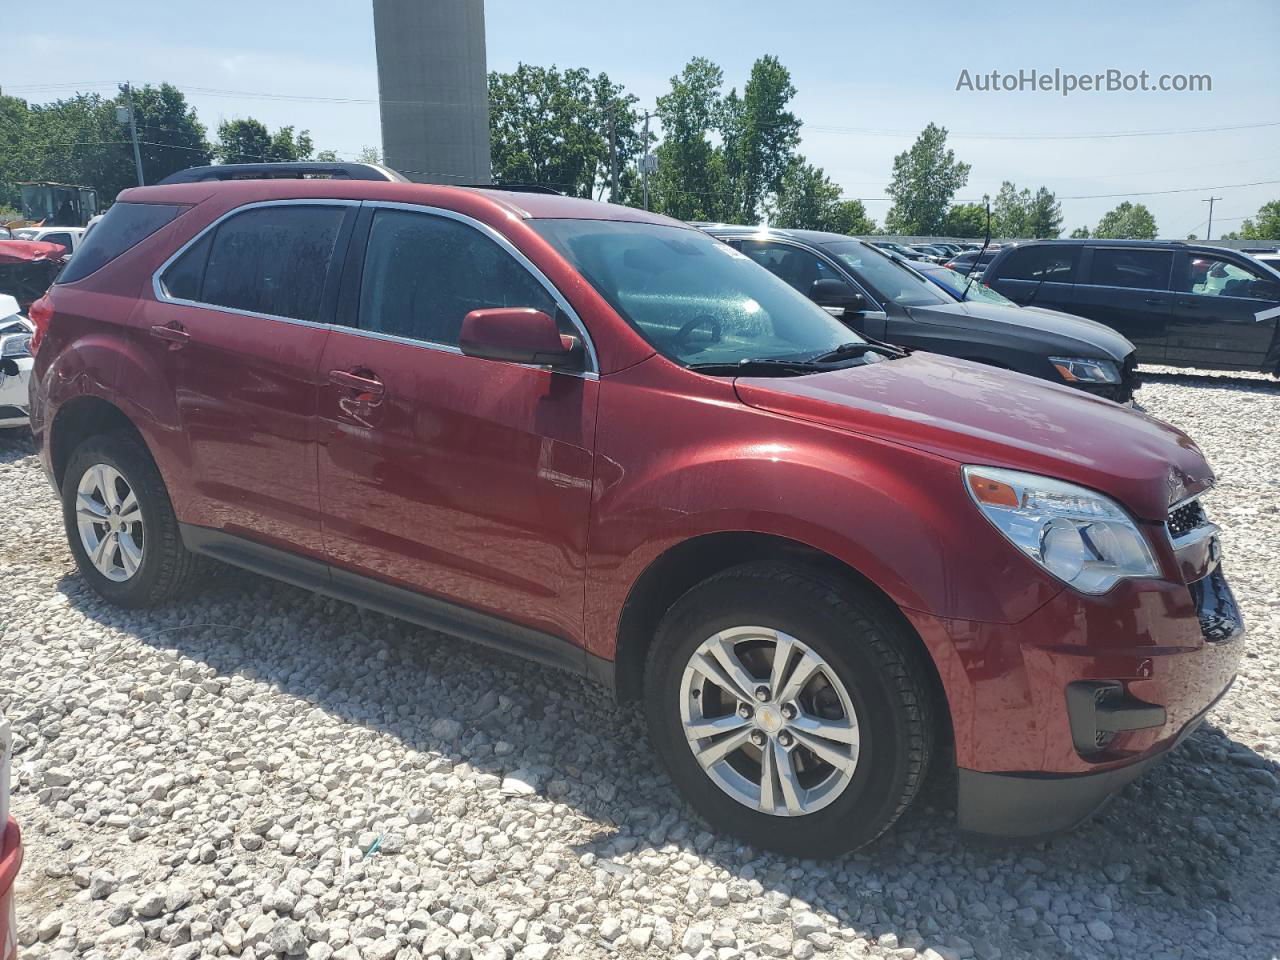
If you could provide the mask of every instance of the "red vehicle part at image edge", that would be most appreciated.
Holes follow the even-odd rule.
[[[30,313],[38,328],[31,421],[43,464],[65,500],[73,553],[89,581],[109,598],[125,588],[97,582],[76,534],[76,467],[90,483],[98,457],[155,502],[152,530],[176,519],[181,557],[201,553],[592,676],[647,706],[654,742],[688,799],[714,824],[791,853],[833,852],[878,836],[915,793],[933,742],[954,747],[962,828],[1022,836],[1073,826],[1190,732],[1234,680],[1244,628],[1220,566],[1218,540],[1197,499],[1214,481],[1200,450],[1179,430],[1143,414],[1018,374],[922,353],[886,360],[868,350],[855,365],[776,377],[762,364],[725,376],[678,353],[693,339],[723,345],[721,319],[695,316],[668,335],[637,320],[645,290],[613,291],[578,232],[629,246],[612,269],[668,282],[650,258],[688,255],[749,285],[748,310],[774,317],[774,332],[823,323],[760,267],[739,263],[690,227],[641,211],[556,196],[398,183],[283,180],[161,186],[124,191],[117,205],[171,205],[179,214],[95,271],[58,284]],[[580,321],[577,361],[517,363],[523,339],[555,353],[555,338],[519,326],[552,321],[501,300],[462,320],[459,344],[445,350],[367,331],[362,287],[377,267],[373,251],[385,211],[418,211],[498,242],[556,296],[556,313]],[[166,269],[211,226],[253,204],[349,204],[315,323],[227,310],[164,295]],[[1148,568],[1095,592],[1070,586],[1033,555],[1074,531],[1089,533],[1084,570],[1120,558]],[[813,663],[813,683],[786,701],[775,679]],[[708,759],[716,725],[736,731],[733,759]],[[1028,511],[1047,511],[1040,541],[1015,547]],[[705,657],[729,645],[729,677]],[[735,646],[742,630],[765,637]]]

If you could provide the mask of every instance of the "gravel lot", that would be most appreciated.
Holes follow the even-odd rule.
[[[1250,623],[1249,652],[1234,690],[1175,755],[1074,833],[1038,843],[1006,845],[958,835],[944,786],[936,786],[885,839],[861,854],[821,864],[777,858],[711,835],[680,803],[649,752],[639,717],[587,683],[247,574],[218,576],[191,604],[147,613],[126,613],[100,603],[76,577],[54,500],[24,434],[0,439],[0,498],[8,518],[0,565],[0,704],[18,733],[14,811],[26,830],[27,861],[18,889],[23,958],[240,956],[352,960],[506,960],[511,957],[850,957],[1275,957],[1280,949],[1280,517],[1280,385],[1262,378],[1161,376],[1139,394],[1148,411],[1187,429],[1204,447],[1222,480],[1209,505],[1224,534],[1227,568]]]

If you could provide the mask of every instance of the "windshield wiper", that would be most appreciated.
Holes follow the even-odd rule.
[[[808,362],[817,363],[828,363],[848,359],[860,354],[869,352],[885,356],[891,359],[896,359],[907,355],[906,351],[888,344],[884,344],[877,342],[849,342],[840,345],[830,351],[808,358]]]
[[[745,358],[737,362],[709,362],[689,364],[688,369],[711,375],[779,375],[807,373],[833,369],[830,363],[821,363],[806,359],[764,358]]]

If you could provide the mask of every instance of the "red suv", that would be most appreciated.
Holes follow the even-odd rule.
[[[623,702],[643,702],[653,743],[685,796],[708,820],[761,846],[801,855],[831,856],[880,835],[912,800],[931,762],[957,765],[961,827],[1022,835],[1073,825],[1190,732],[1231,683],[1241,654],[1241,620],[1219,565],[1218,540],[1198,501],[1213,475],[1193,441],[1151,417],[1029,377],[865,340],[735,249],[689,226],[642,211],[553,195],[387,182],[263,179],[127,189],[31,316],[37,327],[31,418],[45,467],[62,499],[69,542],[85,581],[124,607],[168,602],[193,582],[208,556],[605,681]]]

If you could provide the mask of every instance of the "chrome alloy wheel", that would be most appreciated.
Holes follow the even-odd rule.
[[[860,739],[857,717],[849,694],[831,666],[806,644],[780,631],[754,625],[725,629],[704,641],[695,651],[682,675],[680,701],[684,732],[693,755],[715,784],[744,806],[772,815],[789,817],[811,814],[833,802],[847,788],[858,762]]]
[[[93,566],[104,576],[115,582],[124,582],[131,578],[141,566],[144,547],[142,514],[136,497],[128,482],[118,470],[108,464],[94,464],[84,472],[77,487],[76,522],[82,545]]]

